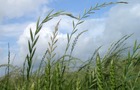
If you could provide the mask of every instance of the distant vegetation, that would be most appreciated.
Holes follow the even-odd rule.
[[[46,16],[44,20],[40,20],[39,18],[36,24],[36,30],[33,34],[32,29],[30,29],[30,40],[26,41],[28,42],[28,50],[29,52],[26,57],[23,66],[23,68],[17,67],[10,64],[10,50],[8,53],[8,64],[2,65],[0,65],[0,67],[6,67],[6,75],[0,78],[0,90],[140,90],[140,54],[139,50],[140,48],[140,44],[139,44],[135,41],[131,52],[128,48],[129,47],[125,46],[125,41],[132,35],[128,36],[127,35],[123,37],[115,43],[112,44],[104,56],[100,56],[99,52],[97,51],[101,48],[100,47],[96,49],[93,53],[92,57],[89,57],[86,61],[79,65],[80,64],[74,64],[77,66],[73,66],[73,63],[77,63],[79,62],[81,63],[79,59],[77,57],[73,57],[72,53],[75,48],[76,43],[78,42],[78,38],[86,31],[79,32],[77,26],[80,26],[84,21],[84,20],[92,14],[94,14],[95,10],[97,10],[102,9],[100,8],[113,4],[117,4],[116,3],[109,3],[98,4],[94,7],[89,8],[91,9],[85,10],[85,11],[83,15],[79,15],[78,17],[68,13],[62,12],[57,12],[55,13],[52,11]],[[45,53],[44,51],[44,56],[41,61],[39,68],[35,71],[33,71],[33,58],[36,52],[36,45],[38,41],[40,35],[39,34],[43,25],[51,20],[55,17],[57,17],[61,15],[65,15],[75,19],[77,19],[77,22],[73,21],[73,29],[71,33],[67,35],[67,44],[65,48],[64,54],[58,59],[54,58],[57,53],[55,53],[55,49],[57,48],[56,44],[58,40],[57,37],[59,24],[62,20],[58,21],[58,22],[54,28],[53,35],[50,37],[51,41],[47,43],[49,45]],[[122,3],[126,3],[124,2],[119,2]]]

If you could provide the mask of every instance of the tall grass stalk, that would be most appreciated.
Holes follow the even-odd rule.
[[[112,60],[110,66],[110,84],[111,90],[115,90],[116,86],[116,84],[115,81],[116,83],[115,78],[115,71],[114,60]]]
[[[96,61],[96,76],[98,88],[98,90],[103,90],[103,86],[104,88],[103,84],[104,80],[103,82],[103,74],[101,62],[99,54],[97,54]]]

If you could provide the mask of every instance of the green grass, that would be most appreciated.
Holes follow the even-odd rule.
[[[52,11],[42,20],[38,19],[37,23],[36,24],[36,30],[33,34],[32,29],[30,29],[30,40],[26,41],[28,42],[28,48],[29,52],[26,57],[23,66],[23,68],[17,67],[10,64],[10,53],[9,44],[8,47],[8,64],[0,65],[0,67],[6,67],[6,72],[8,73],[4,76],[0,78],[0,90],[140,90],[140,52],[139,54],[140,45],[135,41],[134,43],[132,52],[130,54],[129,48],[126,46],[125,48],[125,41],[132,35],[128,36],[126,35],[116,42],[112,44],[104,56],[101,56],[98,52],[98,51],[101,47],[100,46],[97,50],[93,51],[93,54],[88,60],[77,66],[74,67],[78,67],[77,68],[73,70],[73,67],[71,67],[74,62],[78,63],[82,60],[80,60],[72,55],[74,49],[77,42],[81,35],[88,31],[86,30],[79,32],[77,27],[81,25],[87,17],[88,17],[92,14],[94,14],[94,11],[102,8],[109,5],[116,4],[111,2],[112,3],[108,3],[98,4],[94,7],[89,8],[91,9],[85,10],[84,15],[74,16],[72,14],[61,11],[55,13]],[[40,32],[43,25],[51,20],[55,17],[62,16],[60,15],[65,15],[72,18],[77,19],[77,22],[73,21],[73,29],[71,33],[67,35],[67,44],[64,53],[59,59],[53,58],[58,54],[54,52],[57,47],[57,43],[58,39],[57,37],[59,28],[59,23],[61,23],[61,20],[57,22],[52,35],[50,38],[51,40],[52,41],[48,42],[48,47],[45,52],[40,64],[39,68],[35,71],[33,71],[33,63],[34,59],[33,58],[35,54],[37,49],[36,45],[39,39],[39,32]],[[129,53],[124,55],[123,54],[123,53]],[[126,3],[124,2],[119,2],[122,3]]]

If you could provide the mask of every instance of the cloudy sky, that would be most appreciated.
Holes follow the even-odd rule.
[[[35,30],[36,22],[39,16],[41,19],[45,17],[49,11],[54,10],[54,12],[56,12],[60,10],[65,10],[63,11],[69,12],[75,15],[81,14],[85,11],[83,10],[92,7],[90,6],[95,6],[96,2],[100,4],[106,2],[115,2],[119,0],[0,0],[0,55],[0,64],[8,63],[7,62],[8,45],[6,44],[10,43],[11,59],[12,61],[14,58],[13,64],[20,65],[21,65],[27,53],[28,48],[27,47],[27,41],[29,38],[29,28],[32,28],[33,32]],[[135,34],[128,41],[128,45],[131,45],[134,41],[132,40],[138,39],[136,40],[140,41],[139,32],[140,34],[140,0],[120,0],[129,2],[129,4],[119,4],[113,5],[103,8],[99,11],[95,11],[97,12],[89,18],[86,19],[84,23],[79,26],[79,32],[83,30],[87,30],[88,28],[88,32],[85,33],[80,37],[73,54],[75,56],[82,59],[86,59],[91,56],[95,49],[102,45],[103,45],[102,49],[101,50],[102,52],[113,42],[119,39],[125,35],[129,35],[133,33]],[[59,25],[58,44],[57,42],[58,47],[55,51],[59,54],[57,55],[62,55],[64,52],[67,40],[66,37],[67,39],[66,33],[70,33],[72,30],[72,23],[73,19],[70,18],[65,16],[61,16],[57,18],[55,18],[51,21],[49,23],[45,24],[40,33],[40,37],[37,46],[38,48],[36,54],[37,52],[38,57],[44,53],[48,45],[47,42],[49,41],[49,37],[54,29],[54,27],[59,20],[61,19],[60,26]]]

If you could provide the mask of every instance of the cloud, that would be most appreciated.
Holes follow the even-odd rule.
[[[1,39],[3,37],[17,37],[23,32],[23,28],[24,28],[29,24],[27,23],[21,23],[23,24],[17,23],[13,23],[15,24],[8,24],[0,25],[0,33],[1,31],[0,35]]]
[[[110,9],[112,10],[109,11],[109,15],[107,19],[106,18],[106,23],[104,32],[103,32],[104,34],[101,39],[101,42],[102,40],[103,44],[107,44],[109,42],[107,41],[112,41],[117,40],[125,35],[129,35],[134,33],[134,35],[129,39],[128,43],[130,43],[127,45],[133,45],[131,44],[135,41],[132,40],[138,39],[139,42],[140,40],[139,34],[140,32],[140,12],[139,14],[140,6],[140,2],[136,2],[138,3],[134,2],[136,1],[132,2],[129,0],[129,4],[125,5],[117,5]]]
[[[23,16],[29,15],[29,14],[31,15],[32,13],[32,17],[35,13],[37,13],[42,10],[41,9],[41,8],[45,8],[45,10],[48,10],[48,8],[46,8],[46,4],[50,1],[46,0],[0,0],[1,5],[0,6],[0,20],[1,20],[5,18],[17,18]]]

